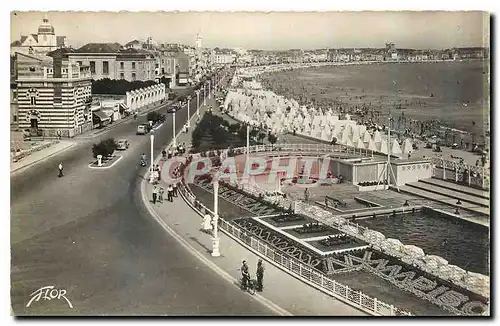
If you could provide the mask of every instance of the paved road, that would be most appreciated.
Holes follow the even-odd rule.
[[[271,311],[253,298],[219,277],[166,234],[146,212],[141,202],[139,184],[145,169],[138,166],[140,153],[149,153],[149,136],[135,136],[135,125],[146,121],[144,116],[136,121],[127,122],[95,140],[85,142],[59,155],[11,177],[11,296],[12,308],[15,315],[127,315],[134,314],[149,315],[272,315]],[[124,157],[113,168],[106,170],[89,169],[92,143],[106,137],[127,138],[132,142],[131,148],[123,153]],[[41,287],[50,285],[65,289],[74,308],[70,309],[63,300],[39,301],[26,308],[31,293]],[[172,139],[172,115],[169,115],[166,124],[156,131],[155,155],[159,154],[163,145]],[[176,129],[180,130],[187,116],[187,107],[176,113]],[[63,160],[65,167],[65,176],[57,179],[57,163]],[[196,110],[192,102],[192,114]]]

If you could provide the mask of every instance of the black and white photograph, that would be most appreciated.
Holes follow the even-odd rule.
[[[341,317],[490,317],[491,264],[490,199],[492,158],[491,135],[491,13],[484,11],[224,11],[101,11],[11,10],[10,15],[10,187],[9,249],[10,313],[12,317],[96,316]]]

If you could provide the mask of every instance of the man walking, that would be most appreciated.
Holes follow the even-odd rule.
[[[250,280],[249,269],[247,264],[245,260],[242,263],[241,269],[242,279],[242,287],[245,291],[246,289]]]
[[[177,183],[174,183],[173,186],[173,190],[172,188],[173,192],[173,196],[176,197],[177,197]]]
[[[173,189],[172,185],[169,185],[167,189],[167,200],[170,202],[174,201],[173,200]]]
[[[156,186],[153,187],[152,196],[153,200],[153,204],[156,204],[157,198],[157,193],[158,191]]]
[[[258,292],[262,292],[263,290],[263,283],[264,269],[262,261],[262,259],[259,259],[257,266],[256,274],[257,278],[257,284],[256,289]]]
[[[59,172],[58,177],[62,177],[63,175],[63,167],[62,162],[61,162],[58,167]]]

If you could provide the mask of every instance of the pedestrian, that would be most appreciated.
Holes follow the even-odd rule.
[[[168,154],[168,159],[171,159],[173,154],[171,149],[169,147]]]
[[[257,266],[256,274],[257,278],[257,284],[256,289],[258,292],[262,292],[263,290],[263,283],[264,269],[262,261],[262,259],[259,259]]]
[[[62,177],[63,175],[63,166],[62,162],[61,162],[58,167],[59,172],[58,177]]]
[[[173,186],[173,196],[176,197],[177,197],[177,192],[178,188],[177,183],[174,183]]]
[[[156,204],[157,199],[157,195],[158,191],[156,186],[153,187],[152,196],[153,200],[153,204]]]
[[[167,198],[169,202],[172,202],[173,200],[173,189],[172,185],[169,185],[167,189]]]
[[[205,214],[202,225],[204,231],[208,231],[207,232],[212,230],[211,217],[209,214]]]
[[[164,188],[160,186],[158,192],[158,202],[163,203],[163,200]]]
[[[165,149],[163,149],[162,152],[162,157],[165,158],[166,158],[166,155],[167,153]]]
[[[161,181],[161,170],[158,164],[157,167],[157,171],[158,175],[157,178],[158,176],[157,180],[160,181]]]

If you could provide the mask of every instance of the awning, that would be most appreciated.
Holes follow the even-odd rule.
[[[99,110],[94,111],[92,113],[102,121],[111,120],[111,118],[105,113]]]

